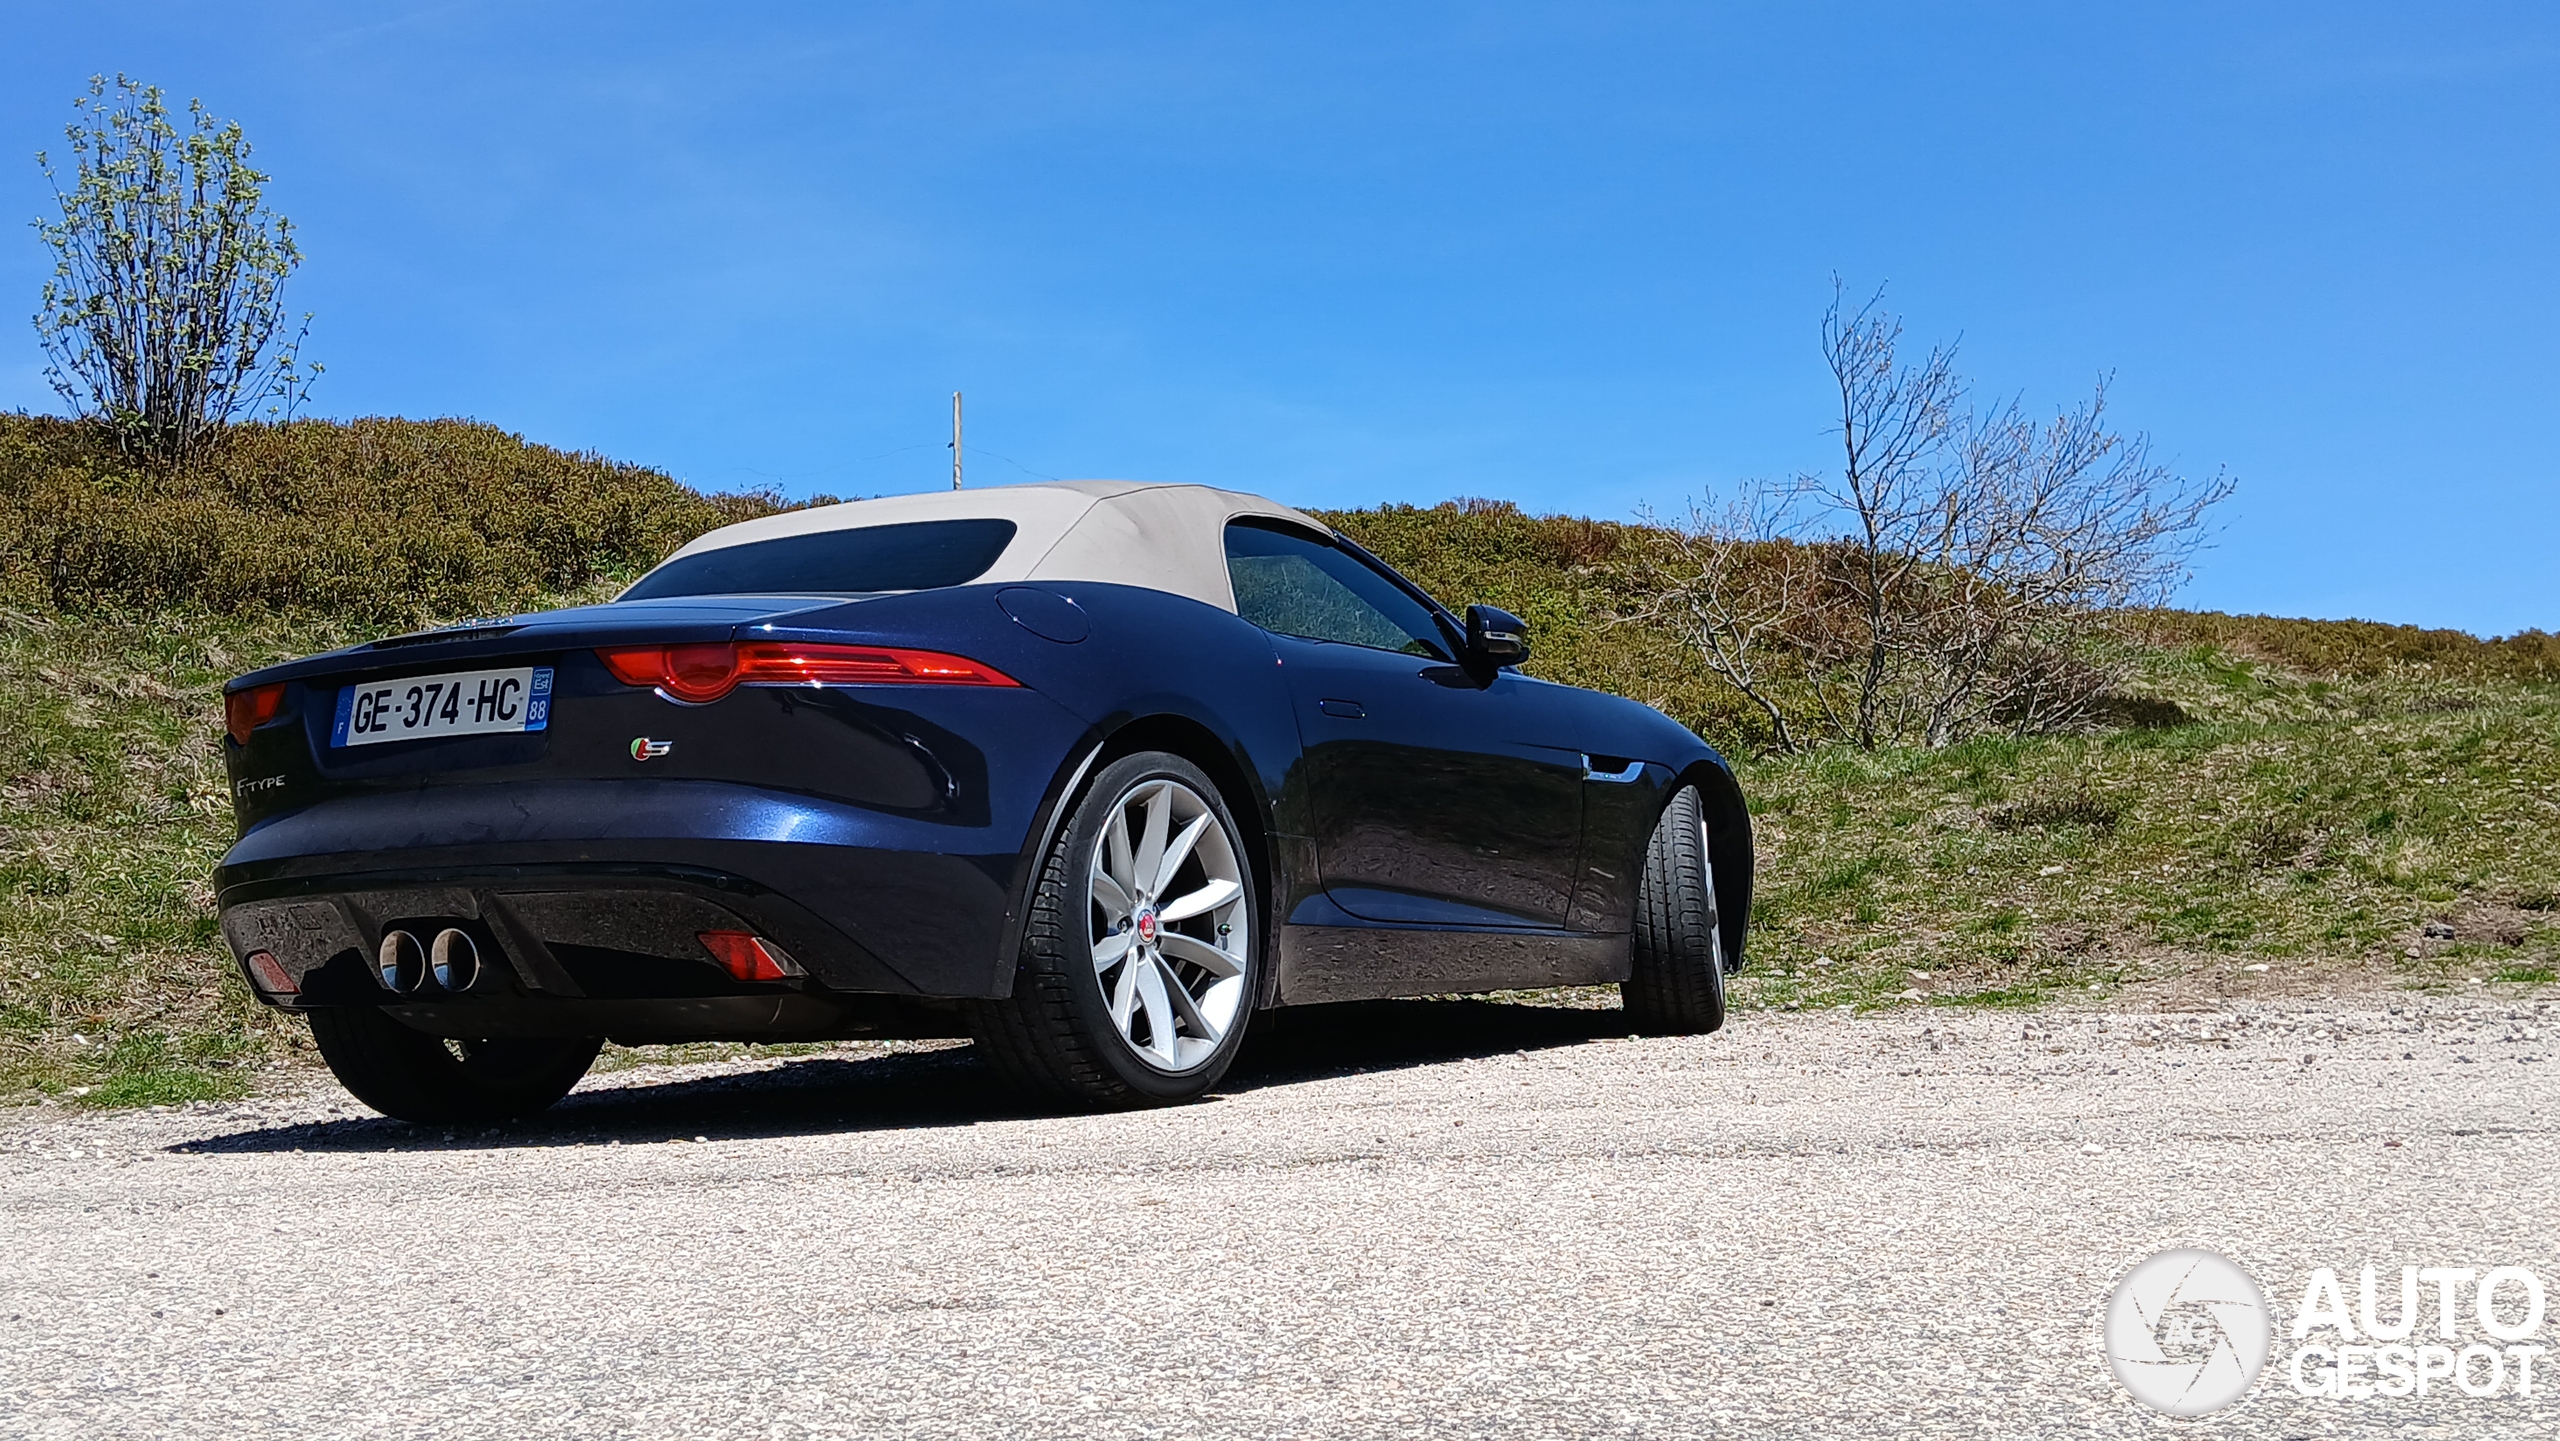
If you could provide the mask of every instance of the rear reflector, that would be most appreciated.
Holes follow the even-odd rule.
[[[741,981],[776,981],[803,974],[802,968],[784,951],[746,931],[709,931],[698,934],[698,939],[730,975]]]
[[[596,652],[609,671],[626,684],[651,686],[677,699],[698,704],[719,699],[739,685],[931,684],[1015,687],[1020,683],[991,667],[951,654],[901,648],[765,641],[603,649]]]
[[[258,950],[246,957],[245,963],[258,989],[263,993],[276,996],[293,996],[298,994],[298,986],[271,951]]]
[[[286,689],[285,683],[274,683],[228,694],[225,699],[226,724],[229,735],[236,743],[245,746],[254,730],[274,719],[280,712]]]

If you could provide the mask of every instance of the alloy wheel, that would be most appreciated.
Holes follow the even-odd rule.
[[[1114,1031],[1142,1064],[1170,1075],[1207,1063],[1244,1012],[1250,911],[1236,839],[1207,800],[1179,781],[1158,777],[1139,781],[1117,800],[1091,857],[1088,920],[1092,959]]]

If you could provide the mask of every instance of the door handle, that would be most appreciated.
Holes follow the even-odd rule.
[[[1645,763],[1640,759],[1594,756],[1586,754],[1583,758],[1585,780],[1610,783],[1626,783],[1640,779]]]
[[[1347,719],[1365,719],[1365,710],[1361,704],[1353,700],[1328,698],[1318,700],[1318,711],[1328,716]]]

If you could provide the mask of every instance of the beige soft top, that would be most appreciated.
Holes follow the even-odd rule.
[[[1122,584],[1180,594],[1234,613],[1236,606],[1225,558],[1224,529],[1229,520],[1251,515],[1292,521],[1324,535],[1330,528],[1305,513],[1257,496],[1199,485],[1079,479],[888,497],[794,511],[728,526],[702,535],[673,554],[669,561],[739,544],[825,531],[929,520],[995,518],[1014,521],[1018,531],[991,567],[972,583],[1085,580]]]

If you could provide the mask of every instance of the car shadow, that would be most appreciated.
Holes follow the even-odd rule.
[[[619,1084],[581,1089],[537,1116],[493,1126],[423,1126],[377,1117],[263,1127],[181,1142],[167,1149],[182,1154],[435,1151],[753,1139],[815,1134],[954,1126],[1055,1114],[1012,1088],[968,1046],[857,1057],[813,1056],[750,1072],[649,1083],[623,1071]],[[1350,1074],[1416,1067],[1510,1052],[1564,1046],[1627,1033],[1622,1012],[1465,999],[1342,1002],[1274,1012],[1258,1022],[1232,1070],[1211,1097]]]
[[[1413,1067],[1511,1052],[1564,1046],[1629,1034],[1622,1010],[1452,998],[1353,1002],[1290,1008],[1264,1014],[1220,1089],[1233,1092],[1351,1073]]]

